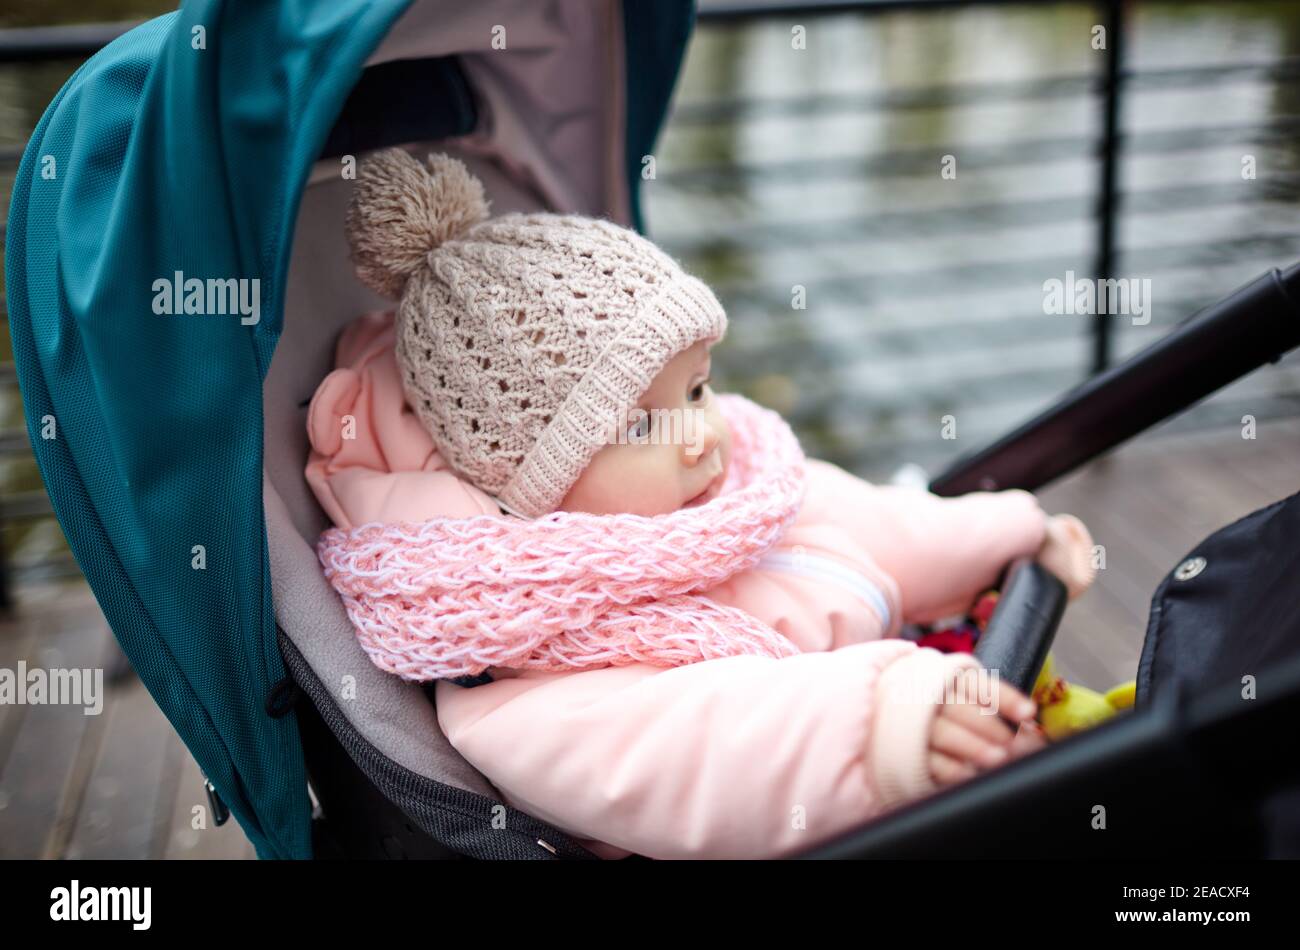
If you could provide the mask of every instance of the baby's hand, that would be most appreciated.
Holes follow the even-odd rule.
[[[1018,726],[1031,722],[1035,714],[1035,704],[1012,686],[980,670],[967,668],[954,671],[931,725],[928,754],[929,769],[932,780],[941,787],[966,780],[982,770],[998,766],[1015,757],[1020,750],[1013,748],[1014,731],[1006,719]],[[990,695],[981,695],[981,684]]]
[[[1079,518],[1069,514],[1049,516],[1046,535],[1035,559],[1064,582],[1071,600],[1075,599],[1091,586],[1097,572],[1093,564],[1093,542],[1090,534]]]

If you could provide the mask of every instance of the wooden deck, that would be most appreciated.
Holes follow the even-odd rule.
[[[146,690],[125,666],[92,596],[84,585],[20,590],[18,618],[0,625],[0,668],[14,669],[21,658],[31,667],[104,667],[106,700],[102,715],[88,716],[74,706],[0,706],[0,857],[93,858],[253,858],[253,851],[233,819],[221,828],[192,829],[192,809],[207,806],[198,767]],[[1145,629],[1150,596],[1161,579],[1205,535],[1261,506],[1300,490],[1300,418],[1261,424],[1256,440],[1243,440],[1238,430],[1146,437],[1040,493],[1045,509],[1080,515],[1106,550],[1106,565],[1095,586],[1067,611],[1054,652],[1065,676],[1101,689],[1133,676]],[[126,674],[110,683],[114,669]]]
[[[255,858],[254,851],[233,818],[220,828],[212,825],[200,770],[165,716],[127,665],[87,585],[80,583],[17,592],[20,604],[17,618],[0,626],[0,667],[14,669],[21,658],[31,667],[104,668],[104,707],[99,715],[86,715],[81,706],[33,705],[0,705],[0,858]],[[196,830],[191,826],[196,805],[207,815],[206,829]]]

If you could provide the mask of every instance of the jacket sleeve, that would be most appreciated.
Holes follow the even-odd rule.
[[[594,839],[654,858],[751,858],[780,856],[812,846],[934,789],[928,770],[927,735],[946,675],[955,666],[976,666],[969,654],[946,655],[896,638],[785,658],[733,657],[666,669],[641,664],[572,673],[530,673],[467,689],[440,682],[436,695],[439,722],[452,745],[519,808],[578,837]]]
[[[1017,557],[1036,554],[1046,536],[1047,516],[1032,493],[1019,489],[994,492],[974,492],[952,498],[941,497],[923,489],[890,485],[873,485],[827,462],[810,460],[834,500],[843,524],[899,586],[905,622],[924,623],[966,611],[977,596],[995,583],[1002,569]]]

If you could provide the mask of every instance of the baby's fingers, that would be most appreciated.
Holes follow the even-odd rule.
[[[974,766],[993,767],[1007,760],[1009,753],[1005,746],[987,740],[966,728],[946,715],[940,715],[935,718],[930,737],[930,751],[942,752]]]
[[[1006,742],[1012,734],[1000,721],[999,716],[1015,724],[1032,719],[1036,710],[1035,703],[993,672],[971,668],[960,669],[949,686],[950,693],[944,702],[956,710],[962,710],[959,718],[968,728],[986,735],[990,740]]]
[[[1013,737],[1013,732],[1010,726],[998,716],[993,714],[989,707],[966,703],[944,704],[944,715],[965,728],[988,741],[1001,745],[1009,743]]]
[[[997,682],[996,710],[1002,716],[1014,722],[1026,722],[1032,719],[1036,713],[1036,703],[1022,692],[999,678]]]
[[[950,785],[974,777],[977,773],[975,769],[969,765],[943,753],[932,751],[929,756],[929,768],[932,779],[939,785]]]

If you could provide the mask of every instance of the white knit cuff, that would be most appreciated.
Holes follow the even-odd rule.
[[[651,385],[655,377],[674,356],[703,339],[718,341],[725,335],[727,320],[724,310],[707,284],[685,273],[665,286],[620,332],[573,389],[497,498],[503,505],[530,519],[555,511],[595,455],[612,437],[617,421],[625,417]]]
[[[937,787],[929,772],[929,733],[938,705],[942,702],[945,684],[954,667],[979,668],[979,663],[968,653],[943,654],[931,648],[920,648],[913,653],[897,661],[885,670],[877,681],[876,718],[873,730],[872,762],[875,782],[883,805],[889,807],[922,797],[934,791]]]

